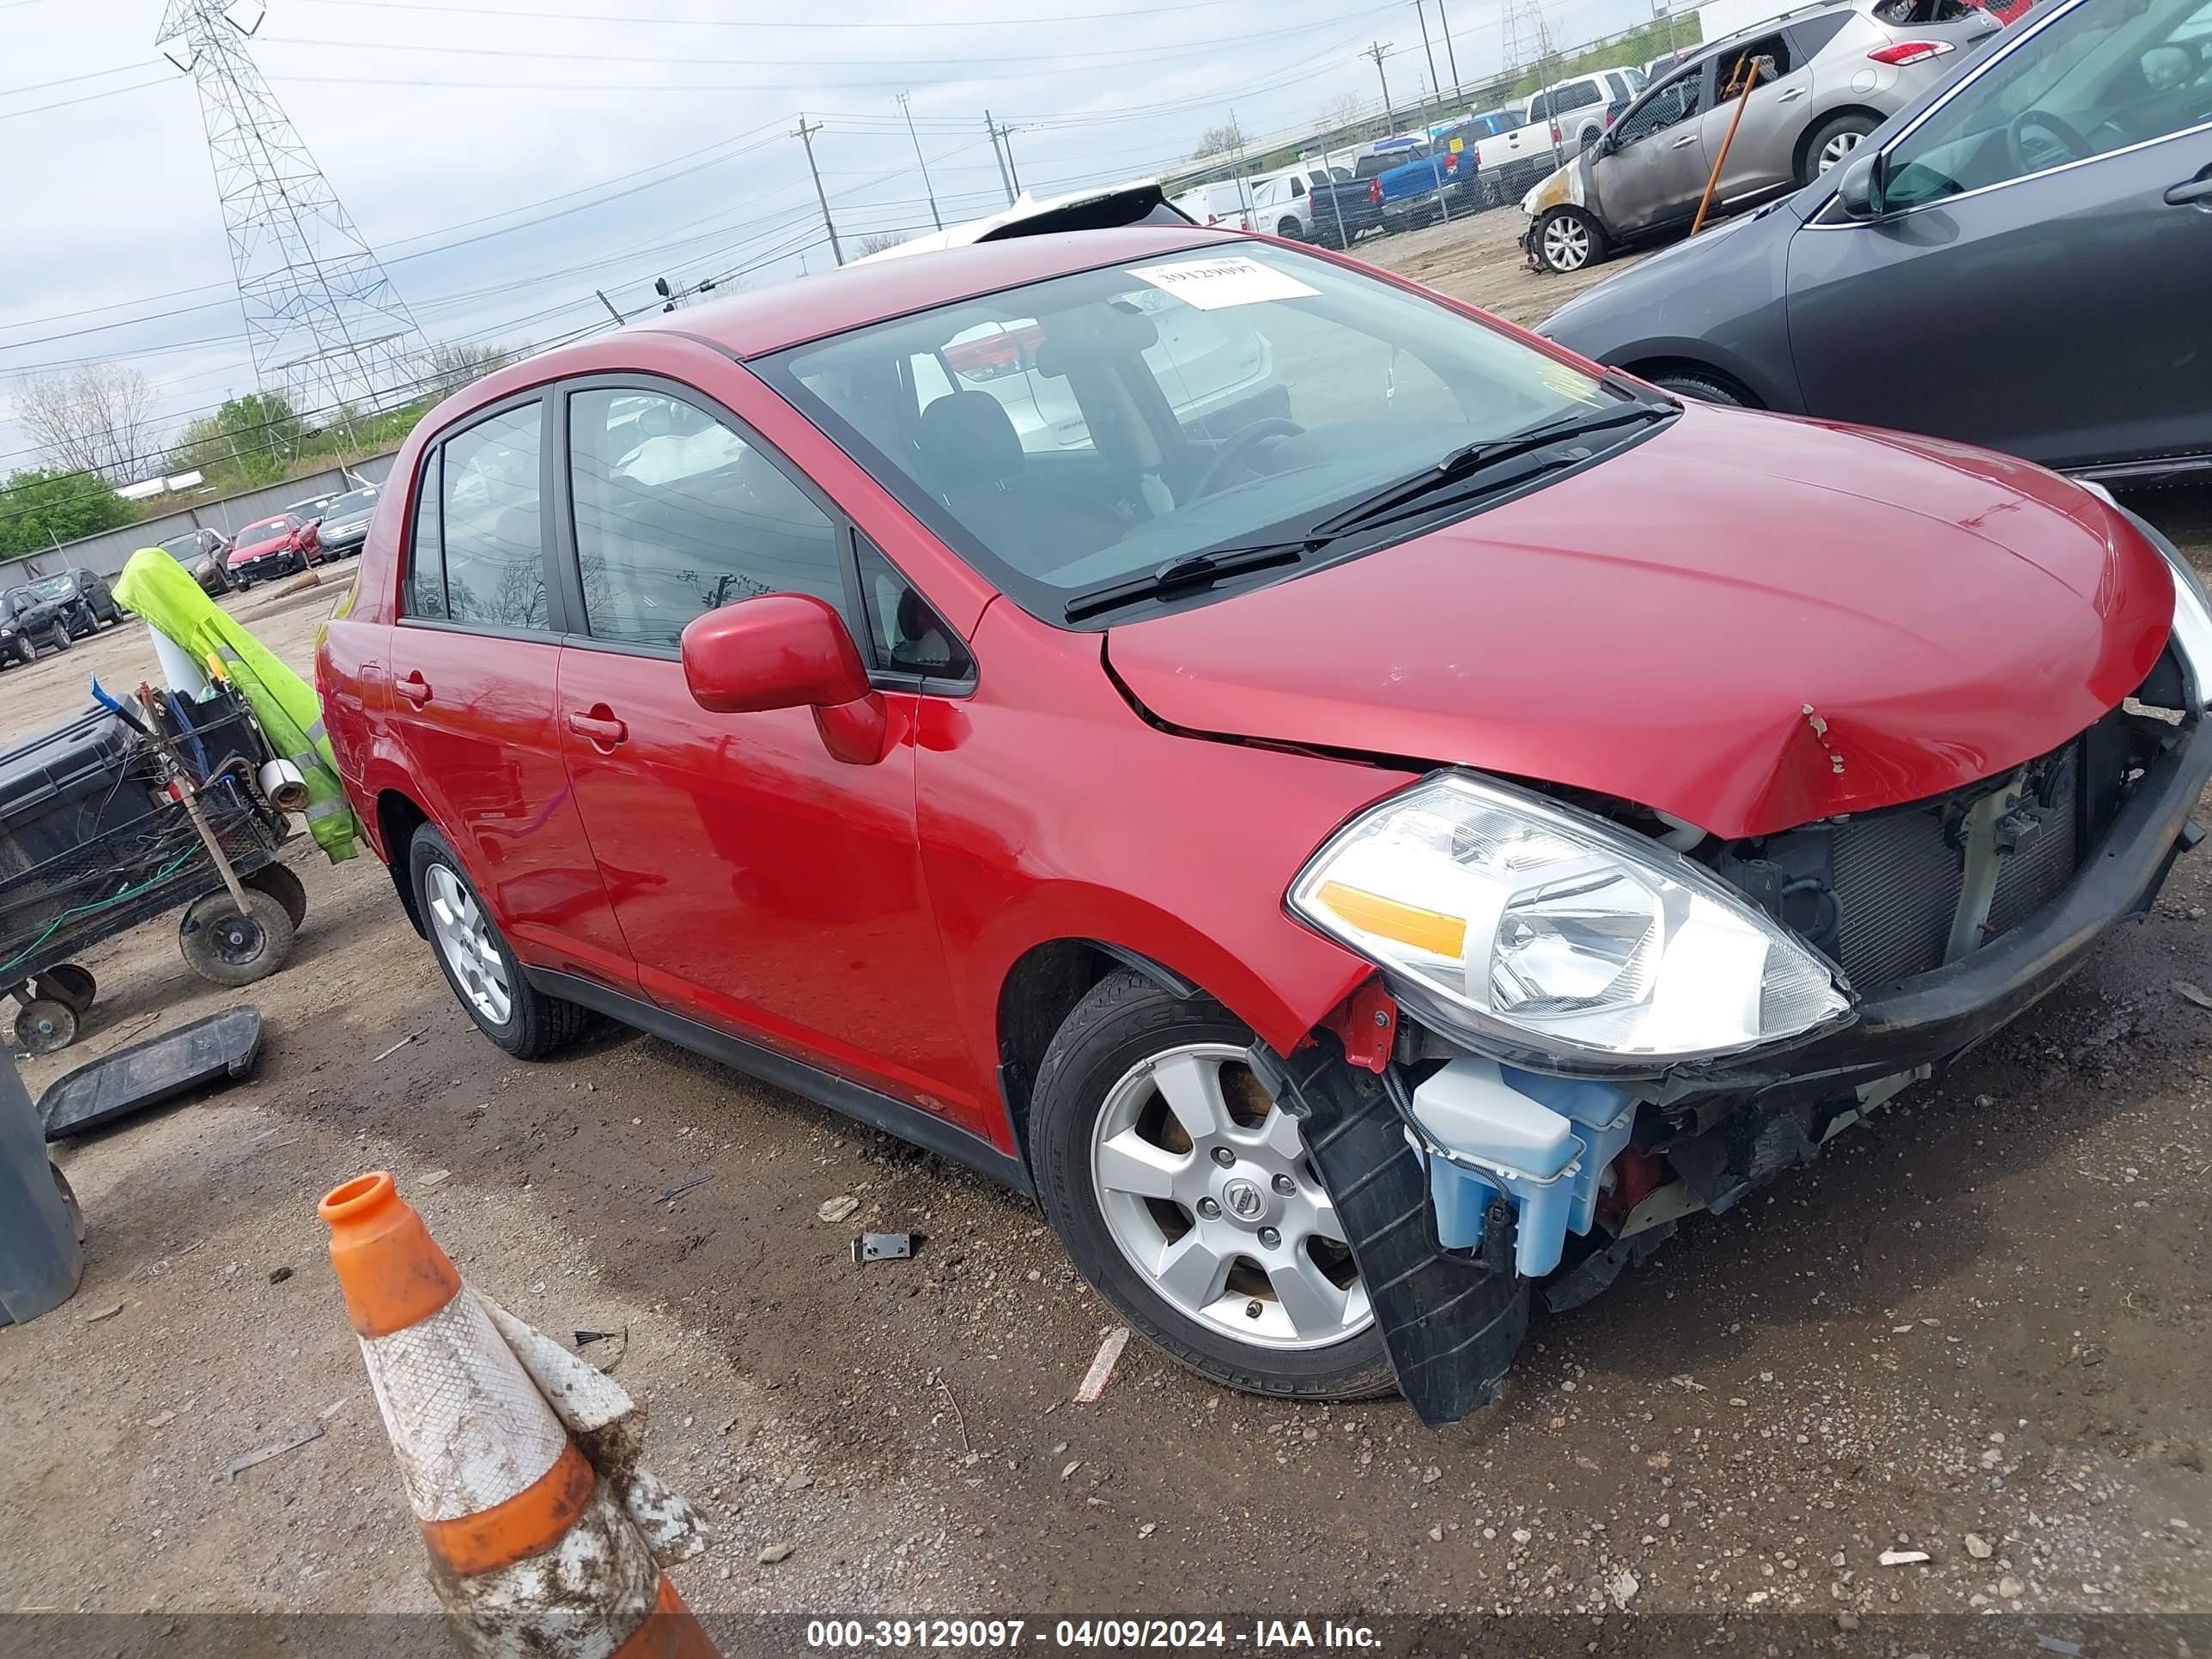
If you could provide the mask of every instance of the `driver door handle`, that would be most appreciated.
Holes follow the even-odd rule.
[[[431,700],[433,694],[431,686],[417,671],[410,671],[409,674],[395,683],[395,690],[400,696],[419,708]]]
[[[2212,203],[2212,169],[2207,169],[2197,177],[2176,185],[2166,191],[2163,198],[2166,204],[2175,205]]]
[[[1697,143],[1698,135],[1693,132],[1680,137],[1672,142],[1672,148],[1687,147]]]
[[[627,740],[627,725],[603,704],[597,704],[587,713],[571,712],[566,716],[568,730],[605,750],[610,750]]]

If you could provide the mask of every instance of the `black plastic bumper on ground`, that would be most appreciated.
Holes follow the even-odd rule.
[[[1285,1059],[1261,1045],[1253,1051],[1253,1069],[1274,1097],[1303,1120],[1303,1138],[1330,1195],[1386,1342],[1401,1390],[1425,1423],[1434,1427],[1456,1420],[1494,1400],[1526,1331],[1529,1282],[1510,1271],[1494,1272],[1443,1250],[1431,1222],[1425,1165],[1407,1142],[1405,1126],[1376,1076],[1346,1064],[1334,1037],[1319,1033],[1314,1042]]]
[[[1845,1097],[1857,1084],[1954,1057],[2003,1027],[2063,982],[2095,944],[2123,921],[2144,913],[2154,900],[2174,858],[2202,837],[2189,817],[2212,773],[2212,720],[2198,721],[2181,743],[2153,763],[2118,811],[2104,838],[2058,898],[2039,915],[1956,963],[1903,981],[1893,990],[1862,1003],[1856,1024],[1799,1047],[1670,1072],[1659,1097],[1664,1103],[1701,1097],[1733,1095],[1759,1106]]]

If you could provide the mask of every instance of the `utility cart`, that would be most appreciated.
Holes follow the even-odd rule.
[[[69,1045],[98,990],[93,974],[76,959],[94,945],[158,916],[179,910],[179,942],[186,963],[216,985],[240,987],[274,973],[286,960],[307,905],[303,884],[277,860],[291,833],[289,817],[263,794],[259,777],[270,756],[244,698],[220,684],[202,698],[149,690],[128,702],[113,700],[0,753],[0,989],[20,1004],[15,1033],[29,1054],[48,1054]]]

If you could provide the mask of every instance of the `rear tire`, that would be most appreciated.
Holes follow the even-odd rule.
[[[70,630],[65,623],[57,622],[49,635],[49,642],[56,652],[64,652],[69,649],[73,642]]]
[[[501,1048],[520,1060],[545,1059],[574,1043],[590,1026],[592,1013],[580,1006],[544,994],[530,984],[447,840],[428,823],[417,827],[409,848],[410,877],[417,908],[435,957],[458,1001],[480,1031]]]
[[[1654,385],[1679,395],[1716,404],[1737,407],[1753,407],[1749,399],[1732,387],[1715,378],[1688,372],[1674,372],[1648,377]]]
[[[1581,209],[1565,205],[1549,210],[1536,224],[1534,239],[1540,263],[1554,274],[1573,274],[1604,260],[1608,248],[1603,228],[1594,217]]]
[[[1305,240],[1302,227],[1297,220],[1292,217],[1285,217],[1279,222],[1275,228],[1276,234],[1282,239],[1293,241]]]
[[[1328,1202],[1294,1129],[1237,1058],[1252,1047],[1254,1034],[1218,1004],[1202,997],[1180,999],[1132,970],[1117,970],[1095,986],[1063,1022],[1040,1064],[1030,1121],[1031,1158],[1040,1203],[1076,1266],[1136,1328],[1177,1363],[1218,1383],[1258,1394],[1304,1400],[1358,1400],[1392,1393],[1395,1382],[1379,1325],[1368,1315],[1347,1255],[1327,1232],[1302,1224]],[[1211,1085],[1199,1090],[1230,1124],[1218,1137],[1188,1132],[1164,1083],[1170,1063]],[[1101,1187],[1101,1168],[1151,1170],[1175,1166],[1180,1184],[1223,1182],[1223,1198],[1198,1197],[1199,1208],[1139,1192],[1146,1175]],[[1300,1319],[1273,1287],[1284,1282],[1318,1295]],[[1280,1226],[1271,1246],[1257,1225],[1280,1209]],[[1230,1210],[1249,1200],[1253,1219],[1232,1223]],[[1140,1269],[1138,1260],[1156,1249],[1160,1267]],[[1179,1267],[1201,1269],[1173,1289]],[[1135,1158],[1114,1158],[1106,1146],[1131,1148]],[[1248,1312],[1255,1322],[1249,1337],[1239,1330]]]
[[[1874,131],[1879,123],[1866,115],[1847,112],[1834,117],[1817,129],[1807,141],[1802,154],[1799,181],[1802,185],[1822,175],[1847,158],[1861,140]]]

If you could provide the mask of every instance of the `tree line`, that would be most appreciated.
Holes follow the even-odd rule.
[[[282,390],[249,392],[187,422],[161,446],[153,438],[155,390],[140,370],[112,362],[86,364],[70,375],[23,379],[14,388],[15,417],[36,442],[42,465],[14,470],[0,485],[0,558],[24,555],[175,510],[178,498],[161,494],[134,502],[116,493],[131,483],[197,472],[203,477],[188,492],[199,500],[229,495],[389,451],[440,400],[520,355],[509,346],[435,345],[423,354],[400,402],[374,409],[349,405],[304,410]]]

